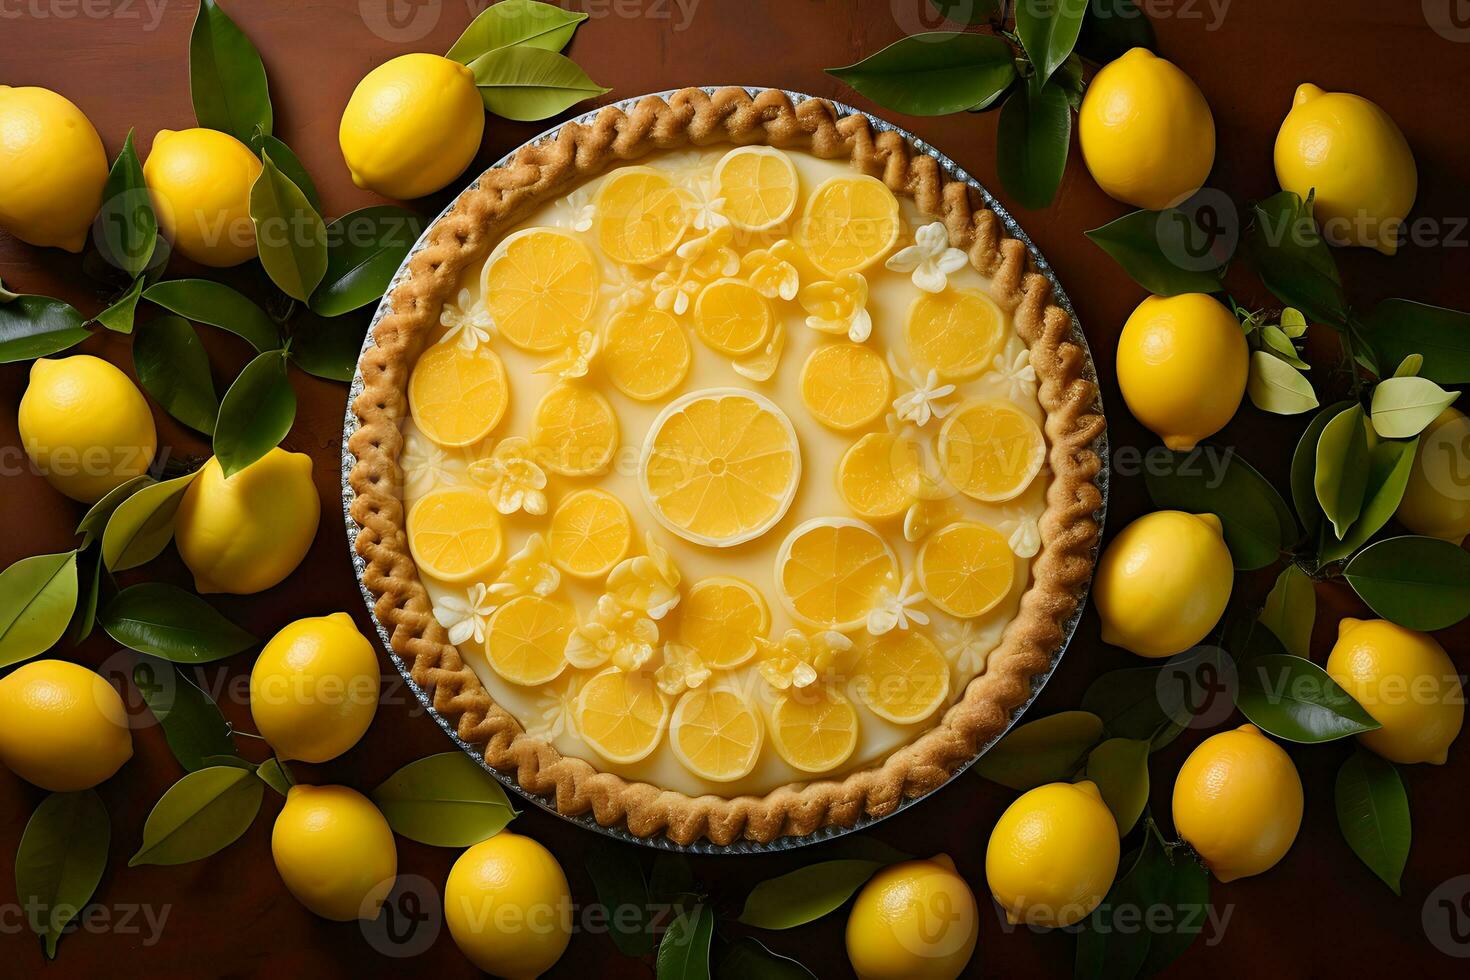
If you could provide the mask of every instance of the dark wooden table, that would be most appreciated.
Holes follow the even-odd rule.
[[[1409,246],[1392,260],[1362,249],[1337,253],[1350,296],[1364,304],[1389,295],[1470,308],[1469,143],[1464,134],[1462,94],[1470,88],[1470,30],[1446,18],[1455,1],[1401,0],[1149,0],[1163,52],[1197,80],[1214,109],[1219,149],[1211,184],[1247,201],[1274,192],[1271,144],[1298,82],[1372,97],[1402,125],[1419,163],[1420,189],[1415,215],[1431,220],[1437,244]],[[137,731],[135,758],[101,790],[113,819],[112,862],[96,897],[113,922],[68,936],[47,975],[132,977],[470,975],[472,970],[443,931],[412,960],[401,956],[433,935],[423,931],[385,958],[357,925],[327,923],[310,915],[284,891],[268,856],[274,796],[244,839],[210,860],[175,868],[126,868],[149,808],[179,774],[158,729]],[[1347,746],[1292,750],[1307,790],[1306,817],[1296,846],[1273,872],[1213,889],[1224,932],[1201,938],[1170,972],[1181,977],[1262,974],[1323,977],[1387,971],[1444,976],[1461,964],[1438,950],[1425,934],[1450,935],[1444,909],[1426,901],[1441,883],[1470,871],[1465,839],[1467,749],[1463,738],[1445,767],[1408,767],[1415,839],[1400,899],[1378,882],[1341,841],[1331,801],[1333,777]],[[825,73],[925,26],[923,0],[569,0],[592,14],[569,52],[617,97],[693,84],[762,83],[866,104]],[[192,126],[186,55],[194,3],[163,0],[0,2],[0,84],[53,87],[85,110],[114,154],[131,126],[145,154],[157,129]],[[336,124],[356,80],[383,60],[411,50],[443,52],[485,0],[237,0],[223,4],[264,53],[281,134],[315,175],[329,217],[376,201],[352,185],[337,149]],[[1150,447],[1158,442],[1124,412],[1111,369],[1116,334],[1143,293],[1081,234],[1126,210],[1097,190],[1074,153],[1059,199],[1045,212],[1015,212],[1067,286],[1098,358],[1114,447]],[[1074,940],[1008,928],[986,900],[983,867],[987,833],[1013,795],[970,774],[872,832],[909,852],[948,851],[983,901],[981,936],[973,974],[1069,976]],[[346,387],[300,375],[301,412],[285,447],[313,454],[324,509],[321,533],[305,563],[285,585],[262,595],[220,600],[224,612],[265,636],[294,618],[346,609],[369,628],[349,564],[338,503],[338,454]],[[70,548],[79,508],[15,462],[15,419],[27,366],[0,367],[0,443],[6,455],[0,498],[0,566],[28,555]],[[344,758],[297,773],[307,780],[371,788],[401,764],[450,745],[401,685],[385,657],[385,700],[367,737]],[[0,770],[0,974],[43,976],[39,945],[21,923],[9,886],[12,854],[39,791]],[[90,315],[104,302],[71,255],[26,246],[0,232],[0,276],[12,288],[63,296]],[[949,153],[986,185],[996,190],[994,115],[896,120]],[[1097,673],[1139,662],[1102,644],[1091,612],[1034,714],[1073,707]],[[1305,420],[1264,416],[1247,405],[1220,437],[1278,481]],[[564,865],[578,903],[594,901],[583,859],[608,841],[529,807],[514,826],[548,845]],[[737,905],[752,882],[825,857],[820,846],[784,855],[694,862],[719,902]],[[842,945],[843,916],[767,939],[774,949],[798,956],[822,977],[850,976]],[[577,934],[554,975],[650,977],[648,965],[621,958],[605,935]],[[248,728],[247,657],[208,671],[228,716]],[[455,853],[399,840],[400,871],[441,887]],[[1154,811],[1166,816],[1174,772],[1202,733],[1189,732],[1153,759]],[[1342,588],[1322,587],[1314,654],[1324,658],[1340,616],[1362,613]],[[1139,478],[1120,473],[1114,476],[1108,529],[1115,530],[1147,509]],[[542,128],[491,119],[478,163],[487,164]],[[205,330],[217,378],[230,378],[248,357],[242,342]],[[204,442],[159,413],[160,444],[185,455],[207,452]],[[130,368],[127,339],[99,333],[82,348]],[[116,647],[99,633],[76,654],[88,665],[118,665]],[[186,574],[171,548],[147,574],[186,585]],[[1440,637],[1460,662],[1470,629]],[[1257,283],[1241,279],[1237,298],[1266,303]],[[1270,578],[1255,575],[1236,586],[1263,595]],[[430,215],[448,198],[419,202]]]

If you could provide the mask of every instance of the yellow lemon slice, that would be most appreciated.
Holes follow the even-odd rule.
[[[410,552],[420,570],[432,577],[447,582],[462,582],[478,577],[498,559],[502,546],[500,517],[489,495],[480,489],[453,488],[433,492],[419,499],[410,510],[406,522]]]
[[[1045,459],[1045,441],[1040,428],[1032,418],[1012,403],[1000,401],[982,401],[966,405],[947,419],[940,432],[937,452],[949,484],[971,497],[986,502],[999,502],[1014,498],[1028,487],[1041,469]]]
[[[485,268],[483,286],[485,301],[500,335],[515,346],[528,351],[541,352],[562,349],[581,329],[595,308],[599,295],[600,273],[591,252],[577,238],[557,230],[534,228],[513,234],[500,245]]]
[[[696,544],[726,548],[759,536],[785,516],[800,480],[800,455],[795,430],[782,410],[762,395],[734,388],[718,388],[689,393],[666,406],[650,427],[640,462],[640,486],[651,512],[668,530]]]
[[[581,578],[602,578],[627,554],[632,535],[632,525],[627,510],[619,499],[603,490],[590,488],[574,492],[560,502],[552,516],[548,538],[549,549],[553,563],[568,574]]]
[[[681,605],[680,637],[683,643],[697,651],[703,662],[713,669],[730,669],[747,662],[756,651],[756,637],[765,635],[770,627],[770,613],[762,596],[749,582],[733,577],[713,577],[695,583]]]
[[[897,585],[898,561],[889,546],[871,526],[856,520],[832,517],[811,519],[795,528],[781,545],[776,558],[776,585],[784,606],[797,619],[809,625],[838,630],[852,629],[861,624],[880,595]]]
[[[628,264],[646,263],[667,255],[678,245],[691,219],[683,198],[666,174],[652,168],[638,166],[618,170],[604,181],[595,201],[596,221],[594,232],[598,245],[605,254],[616,261]]]
[[[619,442],[617,419],[606,397],[592,388],[570,383],[562,383],[555,386],[544,395],[534,411],[531,440],[536,450],[536,462],[553,472],[567,476],[597,475],[606,469],[617,449]]]
[[[569,635],[576,624],[576,612],[567,604],[532,595],[525,595],[513,599],[495,611],[488,624],[486,640],[487,658],[492,668],[505,680],[522,686],[535,686],[549,682],[561,674],[567,664],[563,652]]]
[[[949,691],[950,675],[949,664],[930,638],[920,632],[895,630],[874,640],[859,656],[854,672],[855,690],[874,713],[897,724],[912,724],[928,719],[945,700]]]
[[[613,763],[629,764],[640,761],[653,752],[662,737],[669,713],[667,701],[657,687],[652,675],[641,672],[630,673],[611,667],[590,678],[579,692],[574,709],[578,733],[595,752]]]
[[[673,712],[670,728],[671,746],[676,757],[688,770],[696,775],[715,782],[726,782],[742,778],[754,769],[762,747],[764,726],[760,718],[746,700],[731,690],[715,689],[690,691],[681,697]]]
[[[815,188],[808,200],[798,229],[797,240],[817,267],[829,275],[863,270],[884,257],[896,243],[900,230],[899,201],[880,180],[866,175],[831,177]]]
[[[645,401],[661,399],[680,385],[688,374],[692,360],[691,346],[682,327],[669,313],[653,308],[621,312],[609,322],[604,336],[602,362],[610,381],[629,398]]]
[[[989,526],[975,522],[962,521],[947,525],[928,537],[920,549],[917,560],[920,587],[935,606],[947,613],[962,618],[977,617],[993,609],[1009,592],[1014,581],[1015,559],[1005,537]]]
[[[987,370],[1004,346],[1005,330],[1003,315],[996,305],[983,291],[976,289],[950,288],[936,294],[922,293],[911,306],[905,324],[905,338],[915,365],[924,373],[933,368],[941,378],[951,381],[968,380]]]
[[[732,357],[738,357],[749,354],[765,343],[773,328],[774,317],[767,300],[751,285],[738,279],[724,278],[710,283],[702,289],[695,303],[694,316],[695,331],[703,342],[718,353]]]
[[[872,519],[889,519],[905,513],[915,501],[919,491],[921,471],[918,446],[908,440],[900,439],[889,433],[870,433],[863,436],[846,451],[839,463],[837,478],[838,491],[844,502],[858,515]]]
[[[809,773],[823,773],[834,769],[848,759],[856,747],[858,736],[858,717],[850,701],[838,692],[815,685],[778,696],[771,710],[770,731],[772,742],[779,755],[794,768]]]
[[[465,447],[480,441],[498,425],[504,414],[509,400],[509,387],[503,361],[488,347],[469,352],[453,344],[437,344],[427,350],[415,364],[407,388],[410,411],[416,425],[432,442],[447,448]]]
[[[770,147],[749,146],[732,149],[715,165],[714,176],[717,189],[716,196],[725,200],[722,212],[736,228],[748,231],[769,230],[787,220],[794,210],[798,195],[799,181],[795,165],[785,153]]]
[[[842,342],[820,346],[810,354],[803,367],[800,378],[801,397],[809,412],[821,424],[840,431],[856,429],[873,421],[888,407],[891,396],[891,374],[881,355],[866,345]]]

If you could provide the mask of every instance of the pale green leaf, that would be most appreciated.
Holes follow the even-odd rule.
[[[174,865],[192,862],[210,856],[238,839],[253,822],[262,801],[265,784],[249,770],[230,766],[215,766],[186,774],[168,790],[151,811],[145,823],[141,848],[129,861],[129,867],[140,865]]]
[[[1253,404],[1261,410],[1281,415],[1296,415],[1317,407],[1318,400],[1310,382],[1292,365],[1263,350],[1251,352],[1247,390]]]
[[[1259,620],[1280,640],[1286,652],[1299,657],[1309,657],[1311,633],[1315,617],[1316,599],[1314,584],[1302,569],[1294,563],[1287,565],[1278,576],[1267,598]]]
[[[1424,363],[1424,358],[1422,354],[1415,353],[1405,356],[1393,374],[1393,378],[1401,378],[1416,377],[1420,372]]]
[[[1146,739],[1111,738],[1098,745],[1087,757],[1086,778],[1097,785],[1105,803],[1113,814],[1120,836],[1126,836],[1137,822],[1148,802],[1149,788],[1148,756],[1151,750],[1151,741]]]
[[[865,860],[833,860],[807,865],[789,873],[760,882],[749,894],[739,919],[741,923],[759,928],[778,930],[792,928],[825,916],[845,903],[881,866],[878,862]]]
[[[1317,445],[1314,484],[1316,498],[1323,513],[1332,524],[1334,532],[1340,539],[1361,513],[1367,484],[1369,465],[1369,448],[1366,435],[1365,418],[1362,407],[1354,403],[1331,419],[1323,429]]]
[[[526,0],[502,0],[487,7],[475,18],[444,56],[467,65],[492,50],[512,45],[520,45],[558,52],[569,43],[579,24],[588,18],[588,13],[568,11],[553,5]]]
[[[1446,391],[1432,381],[1419,377],[1393,377],[1382,381],[1374,388],[1371,403],[1371,417],[1374,430],[1383,438],[1410,438],[1418,435],[1446,408],[1458,398],[1458,392]]]
[[[1019,725],[983,754],[974,768],[984,778],[1019,791],[1025,791],[1046,783],[1070,780],[1083,765],[1089,751],[1104,737],[1104,723],[1098,716],[1086,711],[1065,711]]]
[[[434,846],[462,848],[471,846],[500,832],[517,814],[497,781],[464,752],[454,751],[419,759],[401,768],[373,791],[372,798],[397,833],[416,841]]]
[[[78,597],[77,552],[71,552],[25,557],[0,572],[0,668],[34,658],[49,649],[61,639],[72,619]]]
[[[44,799],[27,822],[15,859],[16,896],[31,928],[43,939],[47,958],[52,958],[68,923],[89,904],[106,867],[111,828],[107,811],[95,790],[51,794]]]
[[[172,538],[175,518],[185,492],[198,472],[140,488],[121,503],[112,514],[102,535],[102,547],[105,566],[112,571],[122,571],[146,563],[158,555]]]
[[[579,102],[602,95],[611,90],[592,81],[576,63],[556,52],[527,46],[510,46],[496,49],[477,58],[469,65],[487,110],[507,119],[522,121],[533,121],[549,118]]]

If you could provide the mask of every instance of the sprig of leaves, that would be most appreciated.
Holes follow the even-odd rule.
[[[445,55],[470,67],[487,110],[510,120],[527,121],[546,119],[585,99],[597,97],[611,90],[591,80],[575,62],[561,53],[588,14],[571,12],[552,5],[525,0],[503,0],[484,9]]]
[[[426,757],[402,767],[372,792],[372,798],[395,832],[418,842],[441,847],[466,848],[495,835],[518,815],[499,784],[464,752],[454,751]]]

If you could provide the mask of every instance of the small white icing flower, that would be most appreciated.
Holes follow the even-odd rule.
[[[903,528],[905,540],[916,543],[923,540],[931,531],[958,519],[962,514],[949,498],[931,499],[926,497],[913,501],[905,513]]]
[[[729,244],[733,237],[733,231],[728,225],[711,228],[708,234],[688,240],[680,245],[661,271],[654,277],[651,286],[655,293],[656,308],[682,316],[687,312],[693,299],[707,283],[723,276],[729,276],[740,270],[739,256]]]
[[[502,597],[525,595],[545,597],[556,591],[561,582],[560,571],[552,564],[547,541],[541,533],[535,532],[529,536],[524,547],[509,559],[496,581],[489,589],[492,594]]]
[[[773,689],[780,690],[807,688],[824,675],[845,673],[852,659],[853,644],[851,639],[839,632],[828,630],[809,635],[793,627],[777,640],[756,637],[758,653],[757,671]]]
[[[589,329],[580,331],[571,338],[558,356],[535,370],[539,374],[554,374],[564,380],[581,378],[586,376],[600,348],[600,336],[598,332]]]
[[[932,420],[942,420],[957,406],[943,403],[956,392],[956,385],[951,383],[941,383],[937,370],[931,368],[926,375],[921,375],[917,369],[907,372],[900,370],[890,354],[890,366],[896,376],[908,382],[910,390],[898,396],[893,403],[894,410],[900,420],[908,421],[922,428]]]
[[[647,304],[652,294],[652,274],[646,269],[620,263],[609,263],[601,283],[600,292],[613,313]]]
[[[1035,518],[1027,517],[1019,522],[1008,538],[1008,543],[1011,550],[1017,557],[1026,558],[1034,557],[1040,551],[1041,541],[1039,525]]]
[[[1007,388],[1007,394],[1011,400],[1023,400],[1035,395],[1037,378],[1034,366],[1030,362],[1030,351],[1023,348],[1010,359],[1004,354],[997,354],[992,363],[992,371],[1001,377]]]
[[[914,590],[914,575],[907,574],[896,592],[885,592],[868,613],[866,624],[867,631],[874,636],[884,635],[896,628],[906,632],[913,624],[926,625],[929,621],[928,615],[914,607],[925,599],[923,592]]]
[[[968,262],[965,253],[949,246],[947,232],[942,222],[933,222],[916,229],[915,244],[902,249],[886,260],[885,267],[896,272],[908,272],[915,287],[930,293],[942,292],[947,286],[947,275],[960,269]]]
[[[451,643],[457,645],[465,643],[472,637],[477,644],[483,644],[488,620],[498,606],[484,583],[475,583],[466,589],[463,596],[450,593],[440,598],[433,606],[433,615],[440,625],[446,629]]]
[[[740,268],[749,284],[768,299],[779,298],[788,301],[795,299],[799,293],[800,281],[797,263],[800,258],[800,249],[791,240],[781,239],[766,249],[758,249],[747,253],[741,261]]]
[[[544,471],[534,460],[530,442],[523,437],[511,437],[501,441],[489,457],[473,462],[470,467],[470,475],[489,489],[499,512],[508,515],[523,510],[534,517],[547,512],[547,501],[544,491],[547,481]]]
[[[964,678],[970,678],[983,673],[989,653],[994,649],[995,641],[986,639],[972,620],[964,620],[958,626],[950,625],[941,629],[939,640],[946,657],[953,663],[957,672]]]
[[[665,644],[663,650],[664,662],[655,672],[655,681],[660,690],[671,696],[677,696],[685,691],[699,688],[710,678],[711,672],[694,648],[671,642]]]
[[[568,638],[564,653],[571,666],[585,669],[597,667],[610,662],[620,670],[631,672],[641,669],[652,657],[659,639],[658,625],[640,610],[621,606],[611,595],[605,594],[598,599],[592,620],[577,627]]]
[[[649,533],[645,540],[647,554],[623,559],[609,572],[606,582],[607,593],[623,607],[639,610],[653,620],[661,619],[677,606],[680,599],[679,587],[681,574],[667,550]]]
[[[863,343],[871,336],[872,318],[866,307],[868,296],[868,283],[860,273],[845,273],[833,280],[811,283],[801,288],[798,294],[798,301],[807,313],[806,324],[811,329],[830,334],[846,334],[853,343]]]
[[[691,181],[690,196],[691,226],[699,231],[711,230],[729,225],[731,221],[722,213],[726,202],[725,198],[716,196],[713,180],[705,178]]]
[[[404,474],[406,491],[409,497],[418,497],[434,489],[443,482],[448,472],[448,458],[441,448],[421,436],[408,438],[401,460],[401,467]]]
[[[557,685],[547,685],[539,690],[533,710],[538,721],[525,729],[529,734],[552,741],[564,734],[577,735],[575,706],[583,683],[575,674],[569,674],[565,682]]]
[[[495,326],[487,308],[482,305],[474,306],[469,289],[460,289],[454,304],[444,304],[440,314],[440,324],[448,329],[439,342],[457,344],[462,350],[472,351],[489,342],[495,331]]]
[[[592,201],[592,194],[589,185],[583,185],[563,197],[556,208],[557,215],[552,224],[579,232],[586,232],[590,230],[596,217],[596,208]]]

